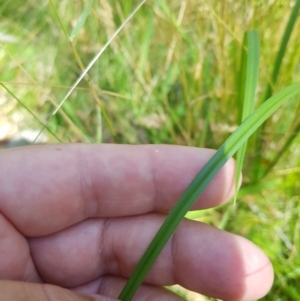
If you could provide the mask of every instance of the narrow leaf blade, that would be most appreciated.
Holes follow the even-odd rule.
[[[277,80],[282,63],[290,37],[297,19],[300,8],[300,0],[297,0],[291,12],[288,23],[287,23],[280,45],[276,58],[273,71],[272,74],[272,82],[268,84],[267,91],[265,97],[265,99],[267,99],[272,95],[273,87]]]
[[[259,71],[259,37],[257,31],[246,31],[244,38],[242,61],[242,66],[241,70],[243,86],[240,95],[243,99],[242,120],[243,121],[252,113],[254,108],[255,94],[257,86],[258,77]],[[237,195],[239,182],[245,155],[247,147],[247,140],[237,152],[236,165],[235,183],[235,187],[234,204],[236,201]]]
[[[35,142],[37,140],[40,135],[55,115],[58,112],[65,102],[88,72],[103,53],[126,25],[133,17],[144,4],[147,0],[142,0],[132,12],[125,20],[109,39],[106,43],[98,52],[90,62],[86,68],[85,68],[75,82],[68,91],[57,107],[53,112],[47,122],[41,129],[38,134],[35,138]]]
[[[34,112],[30,110],[30,108],[26,106],[26,104],[17,97],[5,84],[0,82],[0,86],[1,84],[5,90],[23,107],[27,112],[33,116],[35,120],[36,120],[43,126],[60,142],[62,142],[62,140],[46,125],[45,124]]]
[[[276,57],[274,64],[274,68],[272,72],[272,76],[271,81],[268,85],[266,89],[265,95],[263,101],[269,98],[273,93],[274,85],[276,84],[279,73],[282,63],[284,57],[286,52],[287,46],[295,24],[297,20],[300,7],[300,0],[297,0],[292,10],[281,41]],[[266,174],[262,172],[261,156],[256,156],[253,165],[253,182],[257,182],[260,179]],[[255,153],[261,155],[262,151],[261,137],[264,137],[265,127],[265,122],[261,128],[258,132],[256,136],[256,140]]]
[[[229,159],[247,140],[267,118],[271,115],[287,100],[300,93],[300,84],[295,84],[286,88],[270,98],[269,100],[264,103],[242,123],[239,127],[225,142],[194,179],[167,217],[163,224],[150,244],[124,288],[119,297],[121,301],[130,301],[139,287],[158,256],[169,239],[185,215],[209,183]]]
[[[84,25],[87,18],[89,14],[94,0],[90,0],[87,5],[78,19],[78,20],[75,27],[73,29],[70,36],[70,39],[72,39],[76,37]]]

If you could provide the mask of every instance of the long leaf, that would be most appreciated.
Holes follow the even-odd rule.
[[[241,82],[244,83],[241,88],[240,97],[243,101],[242,117],[241,120],[242,122],[252,113],[254,108],[255,94],[257,85],[259,69],[259,36],[257,31],[247,31],[244,37],[242,61],[241,75]],[[236,200],[238,190],[238,186],[239,182],[245,155],[247,147],[247,140],[240,148],[237,153],[236,163],[235,186],[235,190],[234,203]]]
[[[265,177],[273,168],[282,157],[284,153],[288,150],[290,146],[297,137],[300,132],[300,121],[299,121],[292,131],[292,133],[285,142],[283,146],[278,150],[276,155],[274,159],[269,163],[267,168],[268,169],[264,170],[263,177]]]
[[[11,91],[4,83],[0,82],[0,86],[1,84],[3,87],[16,101],[30,114],[43,126],[60,142],[62,142],[62,140],[46,125],[45,124],[38,116],[33,113],[33,111],[32,111]]]
[[[108,47],[111,43],[122,30],[125,26],[133,17],[143,5],[146,1],[147,0],[142,0],[132,12],[120,26],[109,39],[106,43],[99,51],[90,62],[86,68],[82,71],[81,75],[80,75],[64,97],[57,107],[53,112],[47,122],[42,128],[38,134],[35,139],[36,140],[46,127],[49,123],[53,117],[60,109],[69,96],[70,96],[77,86],[85,76],[99,58]]]
[[[71,40],[78,35],[79,32],[84,25],[87,18],[89,14],[94,0],[90,0],[88,4],[86,6],[82,13],[78,19],[78,20],[75,27],[73,29],[71,33],[70,38]]]
[[[265,102],[241,124],[237,130],[230,136],[209,161],[195,178],[174,207],[153,239],[121,293],[119,299],[123,301],[130,301],[141,284],[156,259],[171,236],[185,215],[209,183],[229,159],[246,141],[265,120],[273,113],[286,101],[300,92],[300,84],[295,84],[284,89]]]
[[[292,32],[298,16],[298,13],[300,9],[300,0],[297,0],[297,1],[294,6],[292,11],[283,36],[281,42],[276,58],[272,75],[271,83],[269,83],[265,97],[265,99],[267,99],[272,95],[273,87],[277,80],[282,62],[284,56],[286,51],[287,45],[289,41]]]
[[[282,65],[282,61],[286,52],[286,49],[295,24],[297,20],[298,15],[300,8],[300,0],[297,0],[292,10],[281,41],[276,57],[272,74],[271,82],[268,85],[266,89],[266,93],[263,100],[264,101],[270,97],[273,93],[273,89],[278,77],[281,65]],[[262,146],[261,139],[264,135],[266,122],[262,126],[258,132],[256,138],[255,153],[258,154],[255,158],[253,165],[253,181],[256,182],[263,177],[261,166],[262,167],[260,154],[262,153]]]

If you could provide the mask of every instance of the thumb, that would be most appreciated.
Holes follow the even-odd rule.
[[[77,301],[118,301],[104,296],[96,295],[91,295],[76,293],[67,289],[58,286],[47,284],[40,284],[24,282],[3,280],[4,281],[0,281],[0,289],[1,295],[0,300],[28,301],[29,300],[36,301],[34,300],[43,301],[64,301],[68,300]]]

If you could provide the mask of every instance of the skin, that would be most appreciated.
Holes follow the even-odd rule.
[[[166,216],[192,180],[214,153],[213,150],[163,145],[131,146],[74,144],[33,146],[0,151],[0,252],[1,256],[0,275],[0,291],[5,300],[43,300],[47,301],[72,300],[108,300],[117,298],[130,275]],[[184,220],[180,225],[158,258],[133,300],[138,301],[151,300],[176,301],[182,299],[162,287],[177,284],[199,293],[224,300],[255,300],[265,295],[273,283],[273,268],[268,258],[257,246],[243,238],[195,221]],[[234,189],[234,160],[230,160],[209,185],[192,208],[203,209],[220,205],[232,197]]]

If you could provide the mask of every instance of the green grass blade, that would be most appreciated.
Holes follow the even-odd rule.
[[[294,6],[292,11],[287,25],[283,36],[281,42],[279,50],[278,50],[275,62],[274,68],[272,74],[271,83],[269,83],[266,94],[264,99],[267,99],[272,95],[273,87],[277,80],[282,62],[284,56],[286,51],[287,45],[291,35],[294,26],[298,16],[298,14],[300,7],[300,0],[297,0],[296,4]]]
[[[257,31],[247,31],[244,37],[244,41],[242,51],[243,51],[242,58],[241,79],[242,83],[244,83],[241,87],[240,98],[240,102],[243,98],[243,106],[241,120],[242,122],[252,113],[254,108],[255,94],[257,85],[259,69],[259,36]],[[237,198],[238,186],[239,182],[245,155],[247,147],[247,140],[237,152],[236,164],[235,185],[235,189],[234,204]]]
[[[82,28],[84,25],[87,18],[89,14],[94,0],[90,0],[83,11],[78,20],[75,27],[73,29],[70,35],[70,38],[71,40],[77,36],[79,32]]]
[[[60,17],[59,16],[58,12],[52,0],[50,0],[50,3],[54,11],[56,17],[66,37],[69,39],[69,37],[65,28]]]
[[[300,8],[300,0],[298,0],[294,6],[292,11],[282,39],[281,43],[276,59],[272,76],[272,81],[273,82],[269,83],[265,97],[265,99],[269,98],[272,94],[273,89],[272,88],[277,80],[280,68],[286,49],[289,40],[294,26],[297,19]],[[269,164],[268,168],[264,172],[262,176],[264,177],[269,173],[279,160],[285,151],[292,142],[296,136],[292,135],[285,143],[283,147],[277,154],[273,161]],[[298,132],[299,129],[299,125],[295,127]]]
[[[265,102],[241,124],[237,130],[230,136],[194,179],[172,210],[150,244],[124,288],[119,297],[121,301],[130,301],[141,284],[156,259],[171,236],[185,215],[209,183],[228,160],[247,140],[264,121],[273,113],[287,100],[300,93],[300,84],[295,84],[282,90]]]
[[[268,99],[273,93],[273,88],[277,80],[282,62],[283,60],[290,37],[297,19],[300,7],[300,0],[298,0],[294,6],[292,11],[287,25],[284,32],[276,58],[272,74],[271,81],[267,86],[265,95],[263,100]],[[261,139],[264,135],[265,129],[265,123],[264,123],[258,133],[256,140],[255,153],[258,154],[255,159],[253,166],[253,181],[256,182],[263,176],[261,169],[262,164],[261,163],[261,159],[260,155],[262,152],[262,146]]]
[[[257,31],[247,31],[246,42],[248,51],[247,52],[247,62],[245,82],[244,99],[243,103],[242,122],[253,112],[255,95],[258,78],[259,68],[259,37]]]
[[[289,148],[290,146],[298,135],[300,131],[300,121],[295,127],[293,130],[293,132],[288,138],[285,142],[283,146],[281,148],[277,153],[275,157],[268,165],[267,169],[264,171],[263,176],[264,177],[268,175],[269,173],[278,162],[280,159]]]
[[[133,17],[143,5],[146,1],[147,0],[142,0],[132,12],[120,26],[109,39],[106,43],[94,57],[90,62],[86,68],[85,68],[75,82],[71,87],[58,106],[53,112],[47,122],[42,128],[36,137],[35,142],[39,136],[43,131],[49,123],[53,117],[59,110],[67,99],[70,96],[77,86],[85,76],[99,58],[111,43],[122,30],[126,25]]]
[[[46,127],[50,134],[51,133],[59,142],[63,142],[62,141],[49,127],[45,125],[45,123],[40,120],[38,116],[37,116],[21,101],[12,91],[7,88],[5,84],[0,82],[0,86],[1,84],[5,90],[17,101],[20,105],[34,117],[41,125]]]

